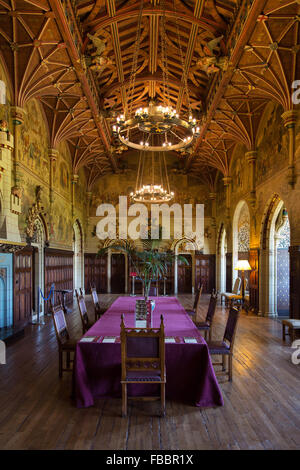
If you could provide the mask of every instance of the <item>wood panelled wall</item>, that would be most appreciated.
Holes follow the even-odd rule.
[[[45,251],[45,295],[49,294],[51,286],[54,282],[55,285],[55,291],[65,289],[69,290],[73,290],[73,252],[46,248]],[[74,294],[70,293],[65,295],[65,302],[70,304],[73,300],[73,295]],[[55,305],[59,302],[59,298],[60,294],[55,293],[54,300]]]
[[[215,255],[195,254],[195,286],[197,287],[199,283],[203,286],[203,293],[211,293],[214,288],[215,290],[215,271],[216,259]]]
[[[32,317],[33,299],[33,250],[31,247],[27,247],[20,251],[14,254],[14,326],[24,325],[30,321]]]
[[[250,306],[256,314],[259,309],[259,249],[250,249],[249,256],[249,263],[252,269],[249,276],[249,296]]]
[[[226,253],[226,292],[232,292],[233,285],[232,284],[232,253]]]
[[[107,293],[107,255],[103,256],[97,257],[96,253],[85,253],[84,257],[85,269],[85,293],[91,293],[90,286],[92,285],[96,287],[98,293]]]
[[[289,246],[290,258],[290,317],[296,319],[300,319],[300,290],[299,286],[300,272],[300,246]]]

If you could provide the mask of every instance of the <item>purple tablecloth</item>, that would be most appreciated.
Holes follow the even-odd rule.
[[[164,317],[165,336],[176,337],[176,343],[165,343],[166,375],[167,379],[166,390],[166,397],[170,399],[176,399],[201,407],[223,406],[223,398],[214,371],[208,351],[207,344],[179,302],[176,297],[152,297],[156,302],[153,318],[153,327],[159,327],[161,313]],[[103,397],[121,397],[121,365],[120,328],[121,316],[123,312],[126,327],[135,327],[134,312],[136,298],[128,297],[119,297],[106,312],[88,331],[84,337],[95,337],[94,342],[77,342],[74,369],[74,386],[75,398],[77,407],[87,407],[93,405],[95,399]],[[128,387],[128,395],[149,394],[156,385],[133,384]],[[102,343],[103,336],[117,336],[117,343]],[[188,344],[183,341],[187,337],[197,338],[198,344]]]

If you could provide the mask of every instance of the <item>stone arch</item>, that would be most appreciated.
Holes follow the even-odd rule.
[[[122,245],[123,241],[122,239],[112,239],[108,238],[104,241],[103,246],[104,248],[108,248],[107,253],[107,292],[111,294],[112,284],[112,255],[115,254],[121,254],[124,256],[125,264],[125,293],[129,292],[128,291],[128,267],[129,263],[127,254],[121,251],[116,250],[112,251],[113,250],[108,247],[115,245],[114,244]]]
[[[280,232],[282,227],[278,225],[278,218],[280,213],[284,207],[284,201],[280,198],[278,194],[273,194],[266,206],[262,220],[260,239],[260,268],[259,277],[260,291],[259,314],[265,316],[277,316],[277,248]]]
[[[33,222],[34,237],[32,239],[31,244],[34,248],[33,258],[34,268],[34,312],[35,312],[33,320],[43,315],[45,310],[45,304],[43,299],[40,293],[40,289],[45,297],[49,294],[45,292],[45,284],[44,275],[45,269],[44,256],[44,252],[45,244],[48,240],[48,236],[47,225],[44,218],[43,214],[37,213]]]
[[[226,292],[226,264],[227,242],[227,234],[224,222],[221,222],[218,232],[216,248],[216,282],[217,290],[221,292]]]
[[[182,237],[184,238],[174,240],[171,246],[171,250],[174,251],[175,255],[180,254],[180,247],[185,243],[188,249],[182,250],[182,253],[190,254],[192,259],[192,293],[194,293],[195,279],[195,251],[197,250],[197,246],[196,242],[192,239],[186,237]],[[176,256],[174,264],[174,293],[178,295],[178,260]]]
[[[240,200],[237,205],[234,212],[232,226],[232,280],[233,284],[238,275],[238,271],[234,269],[238,260],[239,252],[249,252],[250,244],[250,212],[248,204],[245,200]],[[243,213],[247,219],[248,217],[248,226],[246,222],[243,237],[242,239],[241,235],[241,230],[239,224],[240,218]]]

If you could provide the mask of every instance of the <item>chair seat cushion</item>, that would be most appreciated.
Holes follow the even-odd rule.
[[[128,371],[126,377],[126,381],[138,381],[136,382],[143,381],[151,382],[156,381],[161,381],[161,375],[160,370],[157,370],[153,371]]]
[[[205,322],[195,322],[196,327],[200,330],[200,329],[203,330],[209,330],[210,328],[210,327],[209,323]]]
[[[282,324],[295,329],[300,329],[300,320],[296,319],[284,319],[283,321],[282,319]]]
[[[227,293],[225,295],[226,298],[231,299],[242,299],[242,295],[239,294]]]
[[[230,353],[230,349],[228,344],[226,342],[222,341],[212,341],[207,343],[208,345],[210,355],[211,354],[228,354]]]
[[[195,311],[193,310],[186,310],[186,313],[192,316],[195,315]]]

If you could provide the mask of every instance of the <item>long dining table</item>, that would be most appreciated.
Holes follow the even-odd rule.
[[[220,388],[216,378],[209,353],[207,344],[197,328],[176,297],[153,297],[155,304],[152,320],[152,327],[159,327],[161,314],[163,315],[165,330],[166,393],[167,399],[179,400],[200,407],[215,407],[224,405]],[[78,408],[87,407],[94,405],[95,400],[104,397],[121,397],[121,356],[120,333],[121,314],[124,314],[125,327],[135,327],[135,302],[140,297],[119,297],[104,314],[86,333],[77,343],[75,352],[73,381],[75,402]],[[156,387],[156,384],[131,384],[128,390],[128,395],[149,395],[149,387]]]

